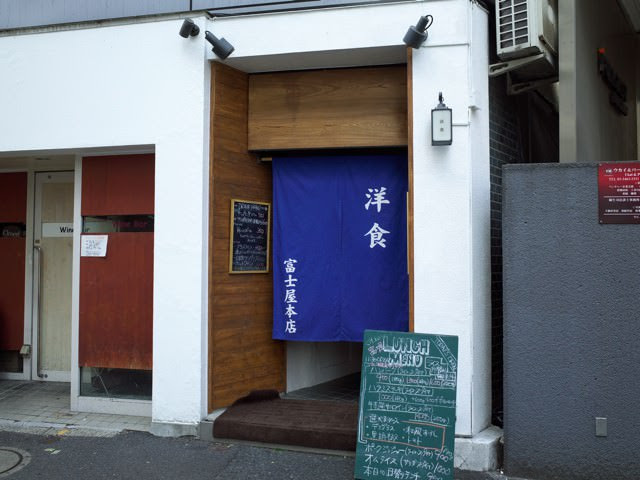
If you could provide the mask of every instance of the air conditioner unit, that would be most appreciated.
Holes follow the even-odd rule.
[[[551,77],[557,74],[557,0],[497,0],[495,9],[496,21],[496,36],[497,54],[502,61],[510,61],[516,59],[522,59],[521,66],[512,71],[512,75],[516,76],[521,80],[530,80]],[[523,61],[530,58],[531,62]]]

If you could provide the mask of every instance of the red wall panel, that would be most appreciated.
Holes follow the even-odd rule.
[[[81,257],[80,270],[80,301],[79,366],[152,370],[153,284],[153,233],[110,233],[108,240],[106,257]]]
[[[0,238],[0,350],[19,350],[23,343],[24,333],[24,315],[25,251],[26,246],[24,237],[16,238]],[[26,223],[27,185],[27,173],[23,172],[0,174],[0,223]]]
[[[17,172],[15,173],[4,173],[0,174],[0,223],[5,222],[13,222],[26,223],[27,172]]]
[[[153,293],[153,261],[154,233],[120,232],[108,233],[107,257],[81,257],[80,263],[79,366],[148,370],[152,369]],[[82,172],[82,216],[154,214],[154,155],[127,155],[84,158]]]
[[[138,155],[87,157],[83,158],[82,171],[82,215],[117,215],[152,214],[154,210],[154,155],[150,154]]]
[[[23,343],[24,331],[24,297],[25,267],[25,238],[0,238],[0,342],[0,350],[19,350]]]

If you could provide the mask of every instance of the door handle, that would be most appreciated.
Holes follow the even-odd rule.
[[[37,349],[36,372],[38,377],[43,378],[47,378],[47,375],[41,373],[41,324],[42,276],[42,268],[44,255],[41,246],[33,246],[34,250],[37,254],[37,266],[38,270],[37,283],[37,301],[36,320],[37,342]]]

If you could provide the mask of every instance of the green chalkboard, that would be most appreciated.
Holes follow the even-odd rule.
[[[450,336],[366,330],[364,335],[355,477],[359,479],[444,480],[453,479],[457,370],[458,337]]]

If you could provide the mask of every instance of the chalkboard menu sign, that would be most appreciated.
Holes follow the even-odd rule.
[[[269,203],[231,199],[230,253],[229,268],[229,273],[266,273],[269,269],[270,208]]]
[[[367,330],[364,335],[355,477],[359,479],[408,479],[452,480],[453,476],[456,399],[458,337],[449,336]]]

